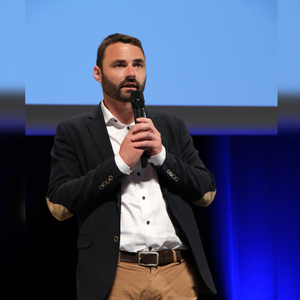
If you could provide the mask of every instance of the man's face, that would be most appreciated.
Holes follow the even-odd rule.
[[[146,78],[145,58],[142,51],[139,47],[129,44],[119,43],[108,45],[105,51],[104,57],[102,63],[102,76],[101,82],[104,94],[115,100],[123,102],[131,102],[131,92],[134,90],[139,90],[144,91]]]

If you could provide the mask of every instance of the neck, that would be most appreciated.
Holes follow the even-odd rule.
[[[134,122],[134,116],[132,107],[131,102],[121,102],[113,99],[109,97],[104,97],[104,103],[107,109],[123,124],[128,125]]]

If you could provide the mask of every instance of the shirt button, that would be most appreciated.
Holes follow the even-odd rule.
[[[128,125],[127,129],[130,130],[130,127]]]
[[[150,221],[145,222],[147,223],[148,226],[150,223]]]
[[[141,175],[140,172],[137,172],[137,175],[140,176]]]
[[[147,198],[144,196],[141,198],[144,200]]]

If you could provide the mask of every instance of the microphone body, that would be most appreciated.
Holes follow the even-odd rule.
[[[131,93],[131,102],[134,114],[135,122],[136,123],[137,123],[136,119],[140,117],[146,117],[145,110],[145,103],[142,91],[136,90]]]
[[[143,92],[139,90],[134,90],[136,91],[132,91],[131,96],[131,102],[134,114],[135,123],[139,123],[136,120],[141,117],[146,117],[145,110],[145,103],[144,99]],[[148,160],[147,155],[147,151],[146,151],[142,154],[141,158],[141,162],[142,168],[145,168],[147,166]]]

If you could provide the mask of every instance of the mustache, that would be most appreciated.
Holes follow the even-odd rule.
[[[122,81],[119,85],[119,89],[121,89],[125,84],[130,83],[134,83],[138,91],[139,90],[141,89],[141,84],[135,79],[126,79]]]

